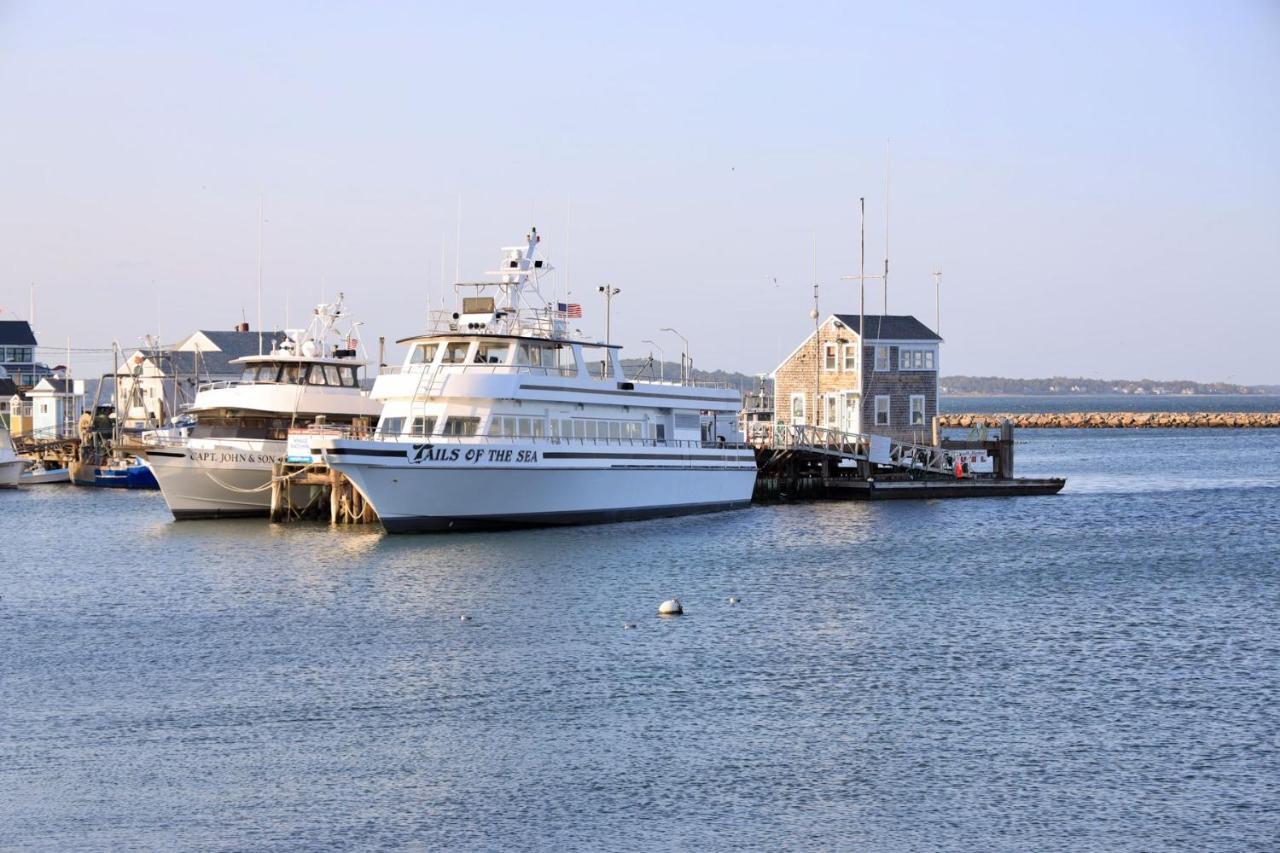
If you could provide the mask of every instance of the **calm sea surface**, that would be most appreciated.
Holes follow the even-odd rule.
[[[440,849],[1253,850],[1280,847],[1280,431],[1022,431],[1018,472],[1071,478],[1060,497],[921,502],[791,504],[688,519],[533,532],[391,538],[370,530],[243,522],[171,522],[160,495],[55,487],[0,493],[6,528],[0,572],[0,847],[62,850],[399,848]],[[688,615],[661,621],[656,605],[676,594]]]

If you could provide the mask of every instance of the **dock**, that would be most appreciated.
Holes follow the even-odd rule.
[[[885,437],[803,426],[780,426],[770,443],[755,447],[759,472],[754,497],[757,502],[816,499],[894,500],[1052,495],[1061,491],[1067,481],[1061,478],[1015,478],[1013,425],[1006,420],[994,438],[983,434],[966,440],[941,439],[934,445],[917,445]]]

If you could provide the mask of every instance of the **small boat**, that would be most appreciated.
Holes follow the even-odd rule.
[[[15,488],[18,484],[25,462],[15,451],[12,440],[7,428],[0,426],[0,488]]]
[[[113,488],[155,490],[159,488],[157,481],[149,466],[144,461],[132,456],[125,458],[111,458],[99,464],[83,464],[72,479],[76,485]]]
[[[22,473],[19,482],[19,486],[65,483],[71,481],[68,468],[46,468],[42,462],[38,461],[30,464]]]

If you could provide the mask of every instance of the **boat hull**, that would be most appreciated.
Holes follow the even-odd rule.
[[[143,451],[155,475],[167,504],[175,519],[182,520],[269,516],[271,504],[271,486],[274,463],[285,455],[285,441],[247,441],[243,442],[209,442],[160,447]],[[294,504],[307,502],[315,486],[292,487]]]
[[[60,468],[41,471],[37,473],[24,472],[21,477],[19,485],[23,486],[68,483],[70,479],[68,468]]]
[[[0,488],[16,488],[19,484],[22,472],[25,465],[24,461],[20,459],[13,459],[9,461],[0,462]]]
[[[436,465],[420,450],[424,445],[329,440],[328,464],[346,476],[372,506],[385,530],[391,533],[459,531],[605,523],[713,512],[749,506],[757,470],[751,453],[723,450],[669,452],[664,448],[576,448],[570,450],[520,445],[475,447],[470,461],[465,448],[438,447]],[[458,459],[451,459],[452,449],[460,449]]]

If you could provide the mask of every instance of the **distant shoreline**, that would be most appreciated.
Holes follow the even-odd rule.
[[[1247,392],[1201,392],[1192,394],[1148,393],[1140,394],[1113,392],[990,392],[964,391],[944,391],[939,394],[944,398],[1045,398],[1050,399],[1095,398],[1102,397],[1120,399],[1147,398],[1193,399],[1203,397],[1233,397],[1237,396],[1258,397],[1280,397],[1280,390],[1276,391],[1267,390]]]

